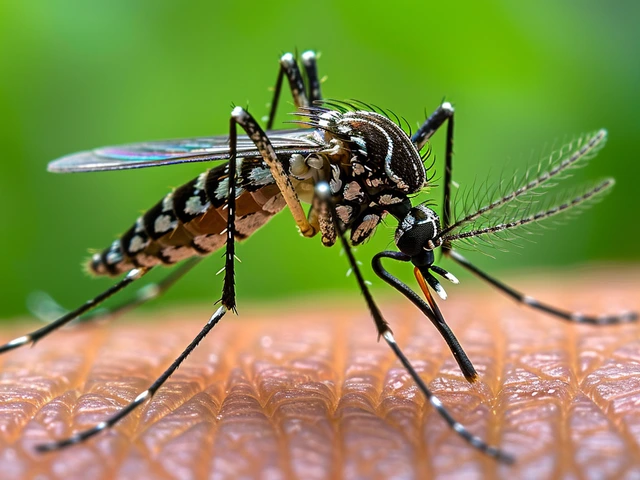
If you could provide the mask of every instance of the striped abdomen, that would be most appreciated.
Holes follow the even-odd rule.
[[[138,267],[149,267],[161,264],[169,265],[196,255],[206,255],[219,249],[225,244],[227,220],[228,165],[221,165],[203,173],[193,180],[165,196],[161,201],[139,218],[131,228],[108,248],[92,257],[89,263],[89,270],[96,275],[116,275]],[[238,184],[236,188],[236,239],[241,240],[249,236],[285,206],[285,202],[267,167],[260,158],[238,159]]]

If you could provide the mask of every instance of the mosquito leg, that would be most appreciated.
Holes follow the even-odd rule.
[[[228,177],[227,208],[227,223],[226,232],[221,232],[227,236],[225,246],[225,272],[221,302],[222,306],[237,313],[235,300],[235,236],[236,230],[235,226],[236,208],[237,158],[237,133],[236,120],[232,112],[232,116],[230,120],[229,148],[229,159],[227,167]],[[232,111],[240,110],[243,110],[238,107]]]
[[[139,406],[154,395],[202,340],[229,310],[235,311],[236,307],[235,298],[234,270],[236,183],[236,162],[237,136],[236,119],[233,115],[230,120],[230,132],[229,136],[230,154],[228,168],[227,227],[226,231],[225,274],[221,305],[194,339],[161,376],[157,378],[149,388],[140,394],[126,406],[102,422],[89,429],[77,433],[68,438],[36,446],[36,451],[43,452],[57,450],[84,441],[113,426]]]
[[[233,139],[232,144],[234,148],[233,153],[230,158],[229,164],[231,169],[231,159],[235,163],[235,125],[238,124],[242,127],[260,152],[263,159],[270,169],[272,175],[286,202],[288,208],[291,212],[295,221],[299,228],[302,235],[306,237],[314,236],[318,230],[308,220],[291,180],[285,170],[267,136],[252,116],[246,111],[240,107],[236,107],[232,112],[231,124],[232,130],[231,135]]]
[[[105,291],[88,301],[78,308],[66,314],[54,321],[37,330],[12,340],[4,345],[0,345],[0,354],[27,344],[34,343],[47,335],[79,317],[104,301],[147,273],[151,268],[145,268],[133,269],[120,281]]]
[[[452,331],[447,324],[439,309],[431,297],[429,297],[431,306],[426,303],[409,287],[390,273],[382,266],[381,259],[388,258],[399,261],[406,262],[410,262],[410,257],[400,252],[389,251],[385,251],[377,254],[373,257],[372,266],[375,273],[383,280],[401,293],[413,303],[423,314],[429,318],[448,345],[465,378],[472,383],[476,381],[478,376],[476,370]]]
[[[611,315],[591,316],[576,312],[565,311],[541,302],[529,296],[523,294],[515,290],[485,273],[472,264],[464,257],[455,250],[450,250],[445,253],[459,264],[515,300],[534,309],[542,311],[567,321],[595,325],[604,325],[617,324],[636,321],[638,318],[637,312],[627,312],[616,315]]]
[[[194,257],[187,260],[176,268],[162,280],[156,283],[151,283],[146,285],[138,290],[132,299],[108,309],[100,309],[79,317],[77,320],[81,322],[86,322],[98,320],[106,317],[117,316],[140,305],[160,296],[168,290],[203,259],[200,257]],[[43,308],[38,304],[34,304],[30,309],[34,315],[43,320],[48,320],[47,309]],[[65,310],[55,302],[55,300],[47,296],[47,301],[54,305],[49,308],[58,311]]]
[[[360,290],[364,297],[374,321],[379,335],[383,338],[409,373],[429,402],[437,412],[453,430],[469,444],[479,451],[502,462],[510,464],[514,460],[512,456],[496,447],[489,445],[478,437],[472,434],[460,423],[455,420],[443,404],[431,391],[399,347],[387,323],[376,304],[363,277],[356,259],[339,223],[334,220],[338,218],[333,209],[329,185],[325,182],[321,182],[316,185],[316,195],[332,209],[332,216],[337,234],[346,253],[352,270],[357,280]]]
[[[271,130],[275,119],[283,80],[286,75],[296,108],[310,106],[309,99],[306,92],[303,78],[294,55],[290,53],[286,53],[280,57],[280,67],[274,90],[274,95],[271,103],[271,107],[266,127],[267,130]],[[320,94],[319,79],[318,81],[315,60],[315,54],[309,51],[303,53],[302,58],[306,73],[309,78],[310,89],[310,97],[315,100],[314,93]]]
[[[307,96],[311,105],[315,102],[322,100],[320,80],[318,76],[316,60],[317,58],[315,52],[310,50],[302,53],[301,59],[307,77],[308,87]]]
[[[442,230],[449,227],[451,220],[451,194],[452,172],[453,148],[454,110],[453,106],[449,102],[445,102],[432,113],[412,137],[412,141],[419,151],[421,150],[434,133],[448,120],[446,136],[444,185],[443,212],[441,218]],[[443,250],[449,248],[443,246]]]
[[[149,388],[137,396],[132,402],[104,421],[89,429],[77,433],[65,439],[42,444],[36,446],[36,450],[40,452],[47,452],[61,449],[68,446],[82,442],[104,430],[111,428],[119,421],[147,400],[151,398],[157,391],[177,369],[187,357],[197,346],[220,320],[228,310],[222,304],[210,318],[208,322],[187,347]]]

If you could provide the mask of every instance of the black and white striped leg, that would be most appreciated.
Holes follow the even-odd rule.
[[[314,51],[308,50],[301,55],[302,63],[305,70],[308,86],[307,94],[310,105],[312,105],[316,102],[322,100],[321,84],[317,69],[317,62],[316,64],[317,57]]]
[[[426,143],[441,126],[448,120],[446,136],[444,185],[443,212],[441,218],[442,229],[447,229],[451,222],[451,194],[452,172],[453,142],[454,116],[454,108],[449,102],[445,102],[432,113],[418,130],[412,135],[412,141],[420,151]]]
[[[515,290],[485,273],[472,264],[464,257],[455,250],[450,250],[445,253],[459,264],[515,300],[534,309],[539,310],[561,319],[571,322],[595,325],[606,325],[626,323],[635,321],[639,318],[637,312],[626,312],[616,315],[605,315],[593,316],[587,315],[577,312],[571,312],[554,307],[539,301],[527,295],[521,293]]]
[[[236,125],[237,121],[234,114],[238,111],[245,111],[238,107],[233,110],[230,121],[229,148],[229,159],[227,167],[228,177],[227,216],[227,224],[226,231],[222,234],[226,234],[225,253],[225,271],[221,303],[227,309],[237,313],[236,307],[235,290],[235,235],[236,231],[235,224],[236,211],[237,153],[237,129]]]
[[[227,309],[222,304],[210,318],[208,322],[181,354],[174,361],[150,387],[136,397],[133,401],[113,415],[109,417],[104,421],[89,429],[77,433],[65,439],[42,444],[36,446],[36,450],[40,452],[45,452],[57,450],[82,442],[113,426],[139,406],[152,397],[174,372],[178,369],[181,364],[187,357],[207,335],[226,313]]]
[[[472,434],[460,423],[454,419],[443,404],[431,391],[397,344],[391,330],[376,304],[363,277],[350,245],[347,240],[340,224],[334,220],[335,228],[348,259],[352,270],[357,280],[361,292],[365,298],[379,334],[383,338],[412,377],[421,391],[436,411],[458,435],[474,448],[483,453],[504,463],[513,463],[513,457],[505,452],[494,446],[489,445],[478,437]],[[333,213],[332,218],[337,219],[331,197],[330,188],[327,182],[319,182],[316,186],[316,196],[328,204]]]
[[[308,107],[313,101],[321,99],[320,82],[317,75],[316,58],[315,53],[311,51],[307,51],[302,54],[302,61],[309,84],[308,91],[305,88],[304,81],[296,60],[293,54],[289,53],[284,54],[280,59],[280,67],[275,87],[269,115],[266,125],[267,130],[272,129],[275,119],[283,82],[285,75],[287,79],[289,86],[296,108],[303,107]]]
[[[76,319],[110,297],[140,278],[148,272],[151,268],[139,268],[132,270],[120,281],[108,289],[92,299],[88,301],[78,308],[66,314],[54,321],[35,331],[12,340],[5,344],[0,346],[0,354],[27,344],[32,344],[56,330]]]
[[[173,286],[178,281],[196,266],[202,259],[202,257],[194,257],[185,261],[174,269],[170,274],[158,282],[148,284],[138,290],[132,299],[110,308],[106,309],[98,309],[76,319],[81,322],[87,322],[99,320],[103,318],[116,316],[133,309],[142,304],[159,297]],[[47,320],[51,317],[47,313],[52,311],[68,313],[53,299],[47,295],[44,299],[41,297],[38,302],[30,307],[30,309],[34,315],[43,320]],[[49,305],[42,305],[45,301]]]
[[[478,375],[476,370],[457,339],[446,322],[435,302],[429,305],[416,293],[409,287],[390,273],[382,266],[381,259],[386,258],[404,262],[411,262],[411,257],[401,252],[385,251],[375,255],[372,260],[372,266],[375,273],[383,280],[401,293],[415,305],[423,314],[429,318],[448,345],[465,378],[470,382],[476,382]]]
[[[269,167],[271,173],[302,235],[306,237],[312,237],[318,232],[317,228],[309,222],[290,178],[279,159],[268,137],[253,117],[246,111],[240,107],[236,107],[232,112],[231,123],[230,145],[233,149],[230,152],[229,168],[231,168],[231,160],[235,165],[236,124],[243,128],[260,153],[264,161]],[[230,188],[232,183],[236,182],[229,182]]]
[[[230,120],[228,176],[227,218],[225,258],[225,275],[221,303],[229,310],[236,312],[234,271],[235,251],[235,243],[236,191],[237,175],[236,171],[237,157],[237,125],[243,128],[258,150],[267,165],[302,234],[306,236],[313,236],[317,231],[316,227],[310,224],[299,200],[290,178],[286,173],[268,137],[255,120],[247,111],[240,107],[235,107],[232,112]]]
[[[440,400],[430,390],[398,346],[391,332],[388,331],[383,334],[383,337],[399,359],[433,407],[449,426],[469,444],[481,452],[489,456],[507,464],[512,464],[515,460],[513,456],[503,451],[497,447],[489,445],[480,438],[471,433],[449,413]]]

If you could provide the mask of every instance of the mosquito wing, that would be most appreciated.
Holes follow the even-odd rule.
[[[66,156],[49,163],[48,171],[63,173],[130,169],[193,162],[202,162],[229,159],[229,136],[216,136],[187,139],[147,142],[100,148],[90,151],[81,152]],[[308,154],[325,147],[321,137],[316,131],[310,129],[294,129],[266,132],[276,152]],[[245,135],[237,135],[237,157],[259,157],[260,155],[253,142]]]

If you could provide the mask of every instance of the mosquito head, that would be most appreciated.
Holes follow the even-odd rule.
[[[407,255],[411,256],[415,264],[433,261],[433,255],[432,250],[441,244],[439,237],[440,229],[440,221],[438,215],[431,209],[424,205],[418,205],[410,209],[409,213],[400,221],[395,234],[395,242],[399,250]],[[425,256],[425,253],[430,254]]]

